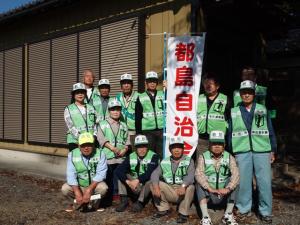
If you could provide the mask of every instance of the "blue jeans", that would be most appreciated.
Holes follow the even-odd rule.
[[[241,214],[246,213],[251,211],[252,203],[252,179],[254,174],[256,178],[258,190],[258,194],[259,212],[262,216],[270,216],[272,213],[272,195],[271,176],[271,172],[270,153],[260,153],[248,152],[235,155],[239,169],[240,175],[240,183],[238,189],[237,197],[236,201],[236,205]]]

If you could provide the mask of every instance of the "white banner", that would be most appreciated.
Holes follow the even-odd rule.
[[[167,71],[167,106],[166,129],[166,142],[164,152],[165,157],[171,155],[168,148],[169,144],[169,137],[174,136],[182,136],[185,145],[184,154],[191,156],[197,147],[198,142],[197,119],[197,104],[200,90],[202,66],[203,59],[205,35],[201,36],[170,37],[168,40]]]

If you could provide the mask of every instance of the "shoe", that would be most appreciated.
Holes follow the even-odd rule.
[[[201,221],[200,220],[200,225],[213,225],[210,218],[208,217],[203,217]]]
[[[256,219],[252,217],[252,213],[251,212],[243,213],[243,214],[238,212],[236,215],[236,218],[238,222],[250,224],[256,224],[257,222],[257,220]]]
[[[188,219],[188,216],[184,215],[183,215],[179,213],[179,215],[176,222],[179,223],[186,223]]]
[[[160,218],[169,214],[169,210],[164,210],[166,211],[159,211],[152,216],[155,218]]]
[[[127,207],[129,203],[128,198],[127,196],[120,196],[120,203],[118,207],[117,206],[115,210],[118,212],[124,212]]]
[[[238,224],[235,219],[234,215],[231,213],[225,213],[222,219],[223,224],[228,225],[238,225]]]
[[[143,204],[141,202],[137,201],[132,205],[131,211],[135,213],[141,212],[143,209]]]
[[[71,204],[63,211],[68,212],[73,212],[75,209],[74,205],[72,204]]]
[[[272,224],[272,217],[270,216],[260,216],[261,221],[265,224]]]
[[[120,201],[121,196],[117,194],[112,196],[112,201],[116,203],[116,202]]]

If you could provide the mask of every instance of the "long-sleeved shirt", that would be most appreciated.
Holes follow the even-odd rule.
[[[190,164],[188,167],[187,176],[186,174],[183,178],[183,184],[187,185],[187,186],[192,184],[194,183],[195,167],[193,159],[192,161],[191,159]],[[154,184],[158,185],[161,178],[163,174],[162,173],[161,166],[158,166],[153,172],[151,176],[151,182]],[[177,162],[175,161],[171,158],[171,166],[173,174],[176,172],[178,166],[180,161]]]
[[[93,178],[92,181],[99,182],[103,181],[106,177],[107,169],[107,163],[106,158],[104,153],[102,151],[100,158],[99,162],[98,162],[96,170],[96,174]],[[74,165],[72,161],[72,153],[71,151],[68,155],[67,165],[67,169],[66,173],[67,177],[67,183],[70,185],[74,186],[78,186],[77,175],[77,173]],[[89,157],[86,157],[82,155],[82,159],[84,164],[87,166],[88,166],[89,162]]]
[[[67,107],[66,106],[64,113],[64,119],[67,126],[68,130],[74,137],[78,138],[80,134],[79,130],[75,127],[73,122],[69,111]],[[84,119],[85,121],[86,119],[86,107],[84,106],[77,105],[78,108]],[[95,110],[94,109],[95,116],[96,114],[96,119],[94,127],[94,135],[98,134],[97,133],[97,122],[99,121],[98,116]]]
[[[256,103],[253,103],[250,112],[248,111],[244,105],[245,104],[242,104],[239,106],[243,120],[248,131],[250,133],[252,127],[252,123],[254,115],[254,111],[256,107]],[[267,113],[267,126],[269,131],[269,135],[271,146],[271,150],[272,152],[276,152],[277,146],[276,137],[272,124],[272,123],[270,118]],[[232,130],[232,121],[230,118],[229,123],[229,125],[227,134],[227,138],[228,148],[231,153],[232,151],[232,142],[231,144],[232,136],[231,138]]]
[[[208,182],[208,180],[205,174],[205,162],[203,156],[201,155],[198,159],[195,175],[196,182],[197,181],[204,189],[208,189],[210,186]],[[231,155],[230,154],[229,164],[231,175],[229,183],[226,186],[226,188],[230,188],[230,190],[234,190],[238,184],[239,182],[239,170],[236,163],[235,158]],[[222,157],[215,159],[213,156],[212,158],[216,171],[219,171],[221,164],[222,160]]]
[[[138,179],[140,183],[145,184],[150,178],[152,173],[158,165],[159,161],[159,157],[156,153],[152,158],[150,163],[148,164],[144,174],[138,176],[137,180]],[[126,175],[130,173],[130,159],[128,155],[125,160],[119,165],[115,171],[116,175],[120,180],[120,181],[125,182],[127,178],[127,176]],[[143,160],[138,158],[139,162],[141,160]]]

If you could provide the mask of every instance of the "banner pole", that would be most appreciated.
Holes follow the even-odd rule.
[[[163,110],[164,114],[163,119],[163,150],[162,148],[163,154],[163,158],[165,158],[165,154],[166,136],[166,102],[167,90],[164,86],[164,95]],[[167,34],[168,33],[164,32],[164,42],[163,59],[163,80],[166,81],[167,77],[166,70],[167,72],[167,54],[166,50],[167,48]]]

